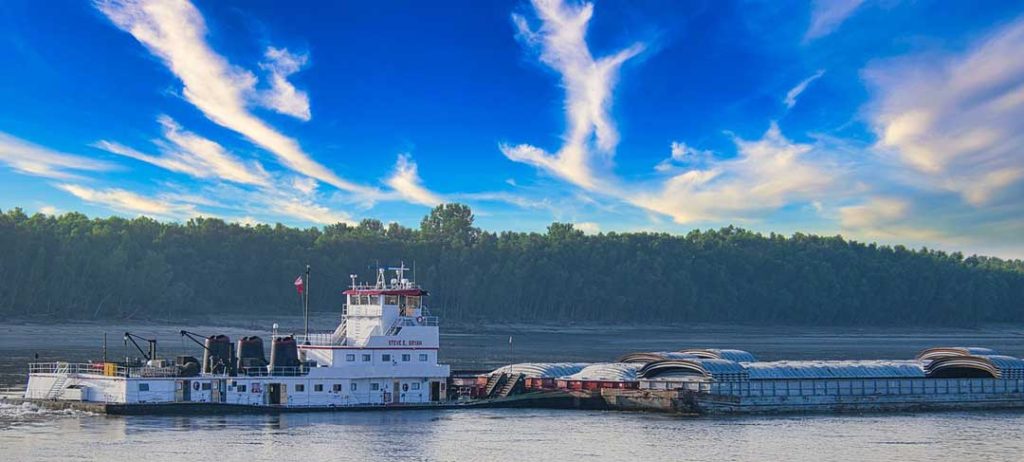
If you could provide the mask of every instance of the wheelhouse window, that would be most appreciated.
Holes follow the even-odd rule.
[[[207,382],[203,382],[201,386],[202,390],[211,390],[212,386],[211,383]]]
[[[371,386],[371,390],[374,391],[379,391],[380,389],[380,384],[378,383],[372,383]]]
[[[399,301],[398,302],[399,297],[395,295],[386,295],[384,301],[385,305],[398,305]]]
[[[372,295],[368,297],[368,304],[373,305],[380,305],[381,299],[382,298],[378,295]]]

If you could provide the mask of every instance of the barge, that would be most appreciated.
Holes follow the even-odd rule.
[[[907,360],[760,361],[750,352],[733,349],[688,348],[675,351],[637,352],[603,363],[513,363],[491,371],[453,371],[438,362],[439,324],[423,302],[429,293],[405,277],[406,268],[401,264],[390,281],[379,267],[374,284],[360,284],[354,274],[344,296],[340,322],[332,331],[310,332],[307,322],[302,335],[282,335],[275,326],[270,336],[269,361],[261,337],[243,337],[235,342],[223,335],[202,336],[181,330],[201,347],[201,358],[180,355],[172,361],[157,357],[156,341],[125,332],[124,361],[30,363],[26,391],[12,400],[32,402],[51,408],[72,408],[114,414],[266,413],[382,409],[457,409],[471,407],[547,407],[668,412],[691,415],[803,412],[855,412],[1024,408],[1024,360],[979,347],[944,347],[927,349]],[[305,280],[300,276],[294,284],[308,302],[308,267]],[[129,346],[134,346],[142,358],[129,358]]]

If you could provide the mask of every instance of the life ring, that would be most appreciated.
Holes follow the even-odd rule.
[[[198,382],[193,382],[193,390],[198,391],[200,388],[200,383]]]
[[[424,317],[422,316],[417,316],[416,319],[417,323],[422,324],[424,320]]]

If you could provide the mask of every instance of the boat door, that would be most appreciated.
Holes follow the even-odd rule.
[[[432,381],[430,384],[430,401],[435,402],[440,400],[440,382],[436,381]]]
[[[177,391],[178,397],[177,395],[178,401],[186,402],[191,401],[191,380],[183,380],[178,382],[178,386],[180,387]]]
[[[219,379],[213,379],[211,389],[211,402],[224,402],[225,400],[224,386],[226,381],[223,381]]]
[[[400,386],[400,382],[397,380],[393,382],[393,390],[391,398],[391,403],[396,404],[400,402],[400,397],[401,391]]]
[[[277,405],[281,404],[281,384],[277,383],[269,383],[268,386],[268,404],[273,405]]]

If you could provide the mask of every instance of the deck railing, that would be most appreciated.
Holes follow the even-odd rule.
[[[179,375],[178,367],[151,367],[147,366],[127,367],[113,363],[79,363],[57,362],[40,362],[36,363],[29,363],[29,374],[51,374],[72,375],[85,374],[124,377],[174,377]]]

